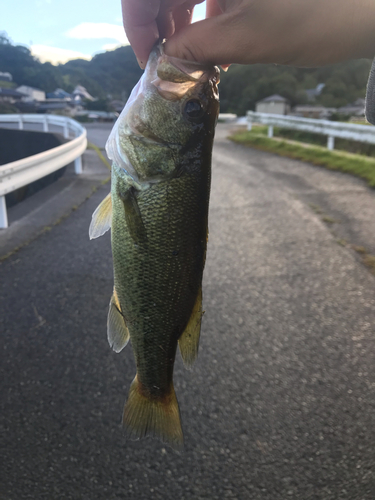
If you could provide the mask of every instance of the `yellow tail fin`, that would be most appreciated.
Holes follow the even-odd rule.
[[[175,449],[180,450],[183,446],[183,435],[181,427],[179,409],[177,400],[172,383],[169,394],[160,399],[152,399],[141,392],[141,384],[136,376],[130,388],[129,396],[124,408],[123,419],[123,423],[126,428],[130,438],[142,438],[149,435],[158,438]]]

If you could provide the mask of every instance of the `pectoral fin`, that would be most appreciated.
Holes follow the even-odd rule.
[[[89,232],[90,240],[101,236],[110,229],[112,220],[112,206],[111,193],[109,193],[95,210],[92,216],[92,220],[90,225]]]
[[[107,322],[107,331],[108,341],[112,349],[117,353],[121,351],[127,344],[130,337],[128,329],[126,325],[125,320],[121,312],[120,306],[117,295],[116,290],[114,292],[111,298]]]
[[[120,196],[124,205],[125,215],[126,222],[131,236],[135,243],[139,244],[141,243],[145,244],[147,241],[147,235],[142,218],[135,193],[135,189],[132,187],[124,193],[121,193]]]
[[[203,314],[202,309],[202,290],[200,287],[197,297],[190,319],[185,330],[178,341],[180,351],[184,364],[187,368],[191,368],[198,354],[199,340],[200,336],[201,322]]]

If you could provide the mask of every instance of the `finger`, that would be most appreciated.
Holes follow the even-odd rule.
[[[159,34],[159,38],[162,39],[171,37],[175,31],[175,25],[172,11],[168,10],[170,11],[161,11],[156,21],[157,23]]]
[[[187,2],[173,10],[173,15],[175,27],[175,32],[179,32],[182,28],[191,24],[194,9],[194,5],[191,4],[191,2]],[[200,3],[199,1],[195,3]]]
[[[218,16],[218,15],[222,14],[222,10],[219,5],[217,1],[218,0],[207,0],[206,3],[206,18]]]
[[[151,50],[153,46],[159,37],[158,27],[156,21],[159,12],[160,4],[160,0],[122,0],[123,24],[129,41],[133,48],[141,68],[144,68]]]
[[[200,62],[221,65],[228,65],[235,62],[241,63],[238,47],[241,43],[242,36],[240,34],[242,30],[241,21],[238,17],[226,13],[203,20],[185,27],[179,32],[174,34],[165,44],[165,51],[167,55]]]

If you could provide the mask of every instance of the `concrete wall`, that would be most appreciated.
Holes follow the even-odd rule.
[[[260,102],[256,104],[256,112],[263,113],[267,113],[278,114],[283,115],[287,113],[287,104],[282,102]]]
[[[2,165],[34,155],[58,146],[66,142],[62,135],[42,132],[19,130],[15,130],[0,128],[0,165]],[[13,192],[6,195],[6,203],[8,208],[37,192],[53,182],[63,175],[66,167],[63,168]]]

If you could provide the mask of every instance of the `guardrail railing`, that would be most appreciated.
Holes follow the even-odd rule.
[[[273,138],[273,127],[281,127],[320,134],[327,136],[327,148],[333,151],[335,138],[342,138],[366,143],[375,144],[375,127],[364,125],[309,118],[295,117],[295,116],[260,113],[249,111],[247,113],[247,124],[248,130],[251,130],[253,123],[258,123],[268,125],[268,137]]]
[[[62,135],[67,139],[72,138],[67,142],[54,148],[35,155],[0,166],[0,228],[8,228],[8,222],[5,195],[41,178],[65,166],[74,161],[75,174],[82,174],[82,164],[81,157],[87,146],[87,136],[86,129],[73,119],[66,117],[51,115],[42,115],[27,114],[23,115],[0,115],[0,128],[13,128],[33,130],[41,130],[47,132],[56,132],[61,130]]]

